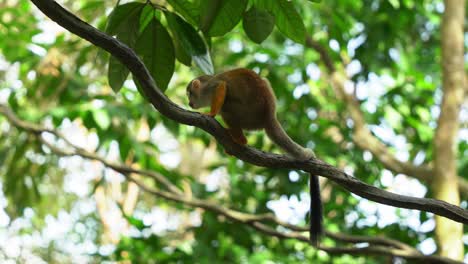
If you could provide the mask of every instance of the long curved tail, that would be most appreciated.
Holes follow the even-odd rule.
[[[265,128],[265,130],[268,136],[274,143],[280,147],[289,154],[294,157],[298,159],[304,160],[309,159],[315,156],[312,150],[303,147],[298,144],[291,139],[284,130],[281,125],[276,118],[272,118]]]
[[[306,160],[316,156],[312,150],[302,147],[291,139],[284,130],[276,118],[273,118],[265,128],[265,130],[270,139],[290,155],[298,159]],[[310,174],[310,200],[311,198],[310,207],[310,224],[309,228],[310,242],[312,245],[317,246],[323,232],[322,221],[322,207],[319,181],[317,176]]]
[[[322,212],[322,206],[319,181],[317,176],[310,174],[310,188],[309,186],[310,194],[310,200],[311,198],[310,207],[310,212],[309,210],[310,218],[310,223],[309,230],[310,242],[313,246],[317,247],[319,243],[320,238],[323,232],[323,226],[322,221],[323,223]]]

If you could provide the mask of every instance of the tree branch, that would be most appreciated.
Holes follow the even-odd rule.
[[[353,141],[362,149],[367,149],[388,169],[395,172],[414,176],[419,179],[423,179],[429,182],[433,173],[432,167],[425,165],[418,166],[414,165],[409,162],[403,162],[398,160],[381,141],[374,136],[366,125],[363,113],[360,109],[359,103],[353,95],[345,92],[345,76],[336,71],[331,73],[331,81],[333,86],[338,93],[338,96],[344,100],[348,110],[349,115],[353,121],[354,129],[354,134]]]
[[[309,238],[301,233],[308,231],[308,227],[302,227],[294,225],[281,221],[272,214],[265,214],[259,215],[246,213],[232,210],[208,200],[198,199],[181,192],[177,189],[169,188],[163,184],[168,190],[166,191],[147,186],[139,179],[132,175],[140,175],[149,177],[156,180],[156,182],[166,182],[165,176],[160,175],[156,178],[147,171],[133,168],[129,166],[121,164],[117,164],[105,159],[94,153],[85,150],[75,145],[69,141],[58,131],[39,126],[19,119],[9,108],[0,104],[0,114],[3,114],[11,124],[19,129],[24,130],[35,135],[39,140],[55,154],[63,157],[70,156],[79,156],[85,159],[94,160],[101,163],[105,166],[120,173],[144,191],[151,194],[165,199],[169,201],[180,203],[186,206],[201,208],[226,217],[232,221],[248,225],[264,234],[277,237],[281,239],[294,239],[309,243]],[[436,256],[426,256],[414,248],[397,240],[381,237],[356,236],[338,233],[326,232],[326,236],[339,242],[352,243],[352,245],[344,247],[334,247],[320,246],[317,248],[332,254],[370,255],[382,255],[398,257],[426,262],[449,263],[459,263],[448,258],[444,258]],[[66,151],[63,147],[59,148],[42,137],[43,132],[52,134],[59,140],[63,140],[70,149]],[[269,222],[283,228],[290,229],[287,231],[279,231],[264,222]]]
[[[54,1],[50,0],[31,0],[43,13],[63,27],[75,34],[106,50],[128,67],[134,77],[141,85],[143,93],[160,113],[176,122],[201,128],[213,136],[224,148],[227,152],[246,162],[262,167],[303,170],[312,174],[327,177],[345,188],[352,193],[376,202],[402,208],[415,209],[434,213],[462,223],[468,223],[468,211],[446,202],[433,199],[418,198],[394,194],[366,184],[338,169],[318,159],[312,159],[304,161],[296,160],[287,156],[262,152],[251,147],[236,144],[220,124],[215,119],[199,113],[185,110],[168,99],[157,86],[143,63],[132,49],[114,38],[94,28],[63,8]]]
[[[362,149],[370,151],[387,169],[397,173],[401,173],[415,178],[430,184],[434,176],[434,170],[432,164],[425,164],[417,166],[409,162],[405,162],[398,160],[382,142],[372,134],[366,125],[363,112],[361,111],[359,103],[354,95],[346,93],[344,83],[350,80],[337,70],[327,49],[307,35],[306,42],[306,46],[315,50],[320,55],[321,59],[329,73],[332,85],[336,92],[338,92],[339,97],[344,100],[350,117],[354,123],[354,134],[352,139],[355,144]],[[468,181],[459,176],[459,189],[462,194],[468,195]]]
[[[137,173],[151,178],[162,185],[169,190],[177,194],[182,194],[182,191],[178,187],[173,184],[160,174],[151,171],[143,170],[138,170],[128,166],[126,166],[101,159],[94,153],[89,152],[73,144],[68,140],[58,131],[51,129],[41,127],[35,124],[26,122],[18,118],[7,106],[0,104],[0,114],[4,115],[9,121],[13,125],[34,134],[49,133],[62,140],[70,146],[71,146],[76,150],[73,152],[68,152],[65,150],[60,150],[64,156],[79,155],[83,157],[88,159],[97,160],[101,161],[104,165],[114,170],[123,174],[132,173]],[[54,146],[47,142],[45,142],[50,148],[54,148]]]
[[[464,99],[465,79],[465,63],[464,56],[465,52],[464,39],[465,7],[465,0],[444,0],[444,10],[441,25],[441,47],[442,55],[441,59],[442,77],[442,90],[443,94],[440,109],[440,114],[437,121],[437,126],[433,140],[434,148],[434,175],[432,183],[433,197],[455,204],[460,204],[460,194],[458,184],[459,178],[457,172],[458,145],[457,138],[460,121],[459,114],[461,110],[461,105]],[[463,229],[463,225],[455,223],[446,219],[436,216],[435,238],[440,255],[457,259],[462,260],[464,256]]]
[[[436,256],[425,256],[415,249],[401,242],[384,238],[375,239],[370,237],[345,235],[327,232],[326,235],[337,240],[348,242],[361,243],[368,243],[368,245],[362,246],[357,245],[345,247],[329,247],[321,245],[317,246],[318,249],[325,251],[331,254],[369,255],[382,255],[398,257],[420,261],[424,263],[461,263],[448,258]],[[243,218],[234,217],[234,214],[225,214],[228,210],[212,210],[219,206],[204,207],[201,202],[198,207],[203,208],[227,217],[236,222],[244,223],[265,234],[283,239],[294,239],[309,243],[309,238],[296,232],[281,232],[263,223],[264,217],[238,212],[235,213]],[[142,183],[133,178],[128,179],[134,182],[143,190],[152,194],[172,200],[157,190],[146,186]],[[281,221],[271,216],[265,217],[277,224]],[[190,199],[182,203],[190,206],[194,206]],[[306,228],[296,228],[297,229],[309,230]],[[252,219],[252,221],[245,221],[245,219]],[[224,207],[220,206],[218,207],[224,209]],[[398,245],[397,248],[392,246]]]

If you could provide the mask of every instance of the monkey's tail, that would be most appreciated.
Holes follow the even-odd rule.
[[[309,159],[315,156],[312,150],[303,147],[298,144],[291,139],[284,130],[281,125],[276,118],[272,118],[272,120],[266,125],[265,130],[268,136],[274,143],[280,147],[289,154],[294,157],[298,159],[305,160]]]
[[[322,221],[323,223],[322,212],[322,206],[319,181],[317,176],[310,174],[310,188],[309,186],[310,194],[310,200],[311,198],[310,207],[310,212],[309,210],[310,218],[310,223],[309,230],[310,242],[313,246],[317,247],[319,243],[320,238],[323,233],[323,226]]]
[[[312,150],[302,147],[291,139],[284,130],[276,118],[273,118],[265,128],[267,134],[271,140],[289,154],[297,159],[306,160],[316,156]],[[309,227],[310,243],[316,247],[323,232],[322,221],[322,207],[319,181],[317,176],[310,174],[310,200],[311,198],[310,207],[310,225]]]

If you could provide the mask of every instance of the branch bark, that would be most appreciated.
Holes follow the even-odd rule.
[[[309,237],[301,233],[308,232],[308,227],[297,226],[281,221],[272,214],[265,214],[259,215],[246,213],[226,208],[226,206],[217,204],[211,201],[195,198],[190,194],[181,192],[163,185],[167,190],[147,186],[138,176],[144,176],[148,177],[147,171],[133,168],[131,166],[120,164],[116,164],[99,156],[95,153],[89,152],[78,147],[65,139],[61,133],[53,129],[49,129],[21,120],[7,107],[0,104],[0,113],[3,114],[12,125],[35,135],[47,147],[55,154],[62,157],[71,156],[79,156],[83,158],[97,161],[109,168],[121,173],[133,184],[137,186],[142,190],[155,196],[163,198],[169,201],[180,203],[186,206],[200,208],[223,216],[235,222],[248,225],[264,234],[277,237],[281,239],[294,239],[309,243]],[[335,247],[319,246],[318,249],[325,251],[331,254],[372,255],[381,255],[404,258],[410,260],[415,260],[424,263],[461,263],[448,258],[436,256],[428,256],[424,255],[416,249],[406,244],[399,241],[383,237],[375,237],[359,236],[330,232],[326,232],[326,236],[341,244],[346,243],[351,245]],[[60,148],[49,142],[42,137],[42,133],[50,133],[60,140],[64,140],[67,144],[67,150],[62,147]],[[271,224],[287,229],[288,230],[279,231]],[[161,174],[160,177],[166,177]]]
[[[296,160],[286,156],[262,152],[251,147],[236,144],[221,125],[215,119],[199,113],[184,110],[167,98],[156,85],[145,66],[132,49],[114,38],[94,28],[63,8],[54,1],[50,0],[31,0],[43,13],[63,27],[75,34],[106,50],[128,67],[137,81],[141,84],[143,93],[160,113],[176,122],[201,128],[213,136],[225,149],[229,153],[246,162],[262,167],[303,170],[312,174],[327,177],[340,185],[352,193],[376,202],[402,208],[415,209],[434,213],[462,223],[468,223],[468,211],[443,201],[432,199],[417,198],[394,194],[366,184],[338,169],[318,159],[303,161]]]
[[[464,33],[463,29],[465,18],[465,0],[444,0],[445,8],[441,25],[442,58],[441,65],[443,73],[442,77],[443,81],[443,96],[440,108],[440,115],[438,121],[434,139],[435,156],[434,161],[434,172],[433,185],[434,197],[458,205],[460,202],[460,195],[458,189],[457,164],[457,137],[459,125],[459,115],[462,101],[464,100],[465,81],[464,60]],[[441,217],[435,216],[436,224],[435,235],[440,255],[460,260],[463,260],[463,226]]]

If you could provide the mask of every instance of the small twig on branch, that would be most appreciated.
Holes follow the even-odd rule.
[[[215,137],[218,142],[224,147],[227,152],[242,160],[258,166],[273,168],[282,168],[303,170],[315,175],[327,177],[345,188],[349,191],[363,197],[376,202],[402,208],[415,209],[429,212],[446,217],[458,222],[468,223],[468,211],[443,201],[431,199],[418,198],[394,194],[364,183],[336,168],[318,159],[303,161],[296,160],[286,156],[262,152],[251,147],[236,144],[221,125],[213,118],[194,112],[185,110],[168,99],[156,85],[148,70],[133,50],[121,42],[84,22],[52,0],[31,0],[43,13],[63,27],[75,34],[106,50],[128,67],[134,77],[141,85],[143,93],[160,113],[173,120],[183,124],[199,127]]]

